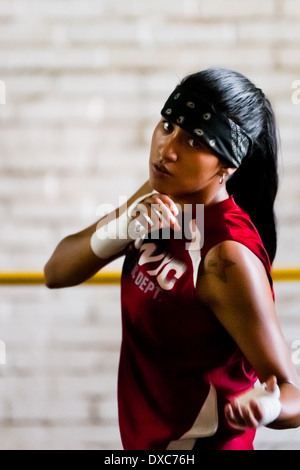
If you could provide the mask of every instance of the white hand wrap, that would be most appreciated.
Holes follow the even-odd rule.
[[[91,238],[91,248],[95,255],[101,259],[107,259],[121,252],[131,241],[139,238],[141,229],[145,229],[138,220],[131,225],[131,215],[141,201],[142,201],[154,193],[152,192],[139,198],[127,209],[122,212],[120,216],[115,218],[96,230],[96,231]],[[130,232],[128,230],[130,222]],[[105,222],[99,221],[100,224]]]
[[[274,392],[268,392],[266,389],[266,384],[263,384],[259,387],[251,390],[241,395],[236,399],[238,403],[242,406],[247,406],[254,399],[261,409],[263,413],[263,417],[260,422],[260,426],[266,426],[276,420],[280,414],[281,410],[280,395],[280,390],[277,384]]]

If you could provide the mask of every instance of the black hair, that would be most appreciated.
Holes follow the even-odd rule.
[[[265,94],[243,75],[235,71],[222,68],[211,68],[185,77],[182,81],[184,86],[208,101],[218,110],[238,124],[252,138],[252,146],[249,153],[240,166],[228,181],[227,186],[228,193],[233,196],[237,204],[247,211],[257,229],[272,263],[275,257],[277,246],[277,239],[276,220],[274,210],[274,204],[278,188],[278,137],[276,120],[272,106]]]

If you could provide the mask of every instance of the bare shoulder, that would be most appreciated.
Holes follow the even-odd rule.
[[[221,296],[226,298],[234,296],[239,292],[239,297],[243,292],[249,295],[257,293],[258,289],[271,293],[270,285],[266,271],[260,259],[250,250],[246,246],[234,241],[224,241],[211,249],[202,261],[200,266],[198,279],[197,290],[199,298],[205,302],[210,302],[216,300]]]

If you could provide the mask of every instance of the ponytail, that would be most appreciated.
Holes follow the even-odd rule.
[[[278,147],[274,114],[270,103],[266,98],[266,119],[264,128],[259,138],[254,144],[251,154],[243,161],[241,165],[227,183],[227,189],[229,194],[233,196],[237,204],[247,211],[258,231],[272,263],[275,257],[277,246],[277,240],[276,219],[274,211],[274,204],[278,188],[278,180],[277,159]]]
[[[274,204],[278,188],[278,172],[277,163],[278,149],[277,128],[274,113],[270,102],[261,90],[257,88],[254,84],[241,74],[227,69],[213,68],[186,77],[183,81],[190,89],[199,94],[243,128],[251,138],[253,143],[250,153],[243,161],[241,165],[227,182],[228,193],[233,196],[237,204],[249,214],[260,235],[272,263],[276,255],[277,241],[276,220],[274,210]]]

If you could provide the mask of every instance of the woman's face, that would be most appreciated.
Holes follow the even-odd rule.
[[[214,193],[220,190],[220,178],[224,172],[224,165],[222,165],[218,157],[213,154],[212,150],[204,145],[178,126],[162,118],[155,129],[153,135],[150,154],[149,170],[150,174],[150,183],[152,187],[160,193],[167,194],[176,199],[188,202],[192,202],[200,197],[202,200],[213,197]]]

